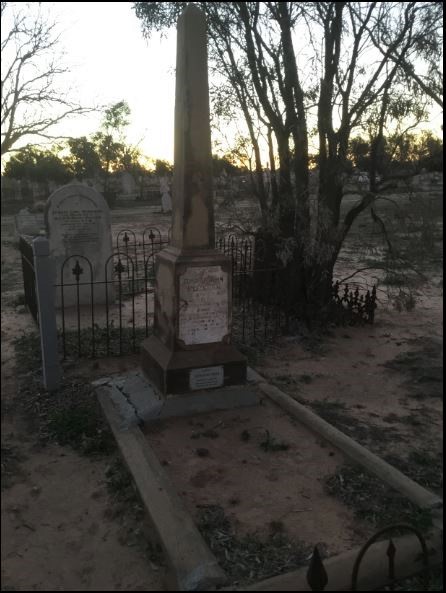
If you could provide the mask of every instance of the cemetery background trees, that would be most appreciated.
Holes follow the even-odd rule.
[[[125,138],[124,129],[129,123],[130,109],[126,101],[122,100],[106,109],[100,131],[95,134],[92,139],[101,162],[103,177],[103,191],[106,198],[110,192],[110,181],[112,169],[115,169],[122,165],[123,158],[126,153],[125,146]]]
[[[421,121],[426,120],[429,103],[441,103],[442,4],[435,2],[320,2],[306,3],[284,2],[198,2],[208,18],[209,54],[216,88],[211,90],[214,112],[223,119],[243,118],[254,152],[257,191],[262,213],[262,234],[275,248],[271,261],[280,260],[286,268],[288,304],[310,322],[328,310],[334,266],[343,242],[356,218],[365,210],[377,204],[385,181],[380,174],[385,157],[385,137],[393,134],[402,138]],[[368,163],[370,184],[353,207],[343,208],[344,182],[350,170],[350,141],[355,135],[367,138],[370,144]],[[175,24],[186,2],[136,2],[134,7],[146,35]],[[314,147],[319,179],[316,189],[310,191],[310,146]],[[266,195],[262,172],[268,160],[272,173],[271,196]]]
[[[2,2],[1,9],[2,38],[1,45],[2,58],[1,75],[1,156],[15,149],[18,142],[24,139],[28,140],[55,138],[51,134],[53,126],[70,116],[82,114],[90,110],[75,103],[70,96],[69,89],[62,90],[61,84],[68,69],[62,62],[62,53],[59,45],[60,41],[56,23],[47,20],[42,12],[41,3],[31,3],[35,6],[32,12],[27,4]]]
[[[12,178],[44,183],[51,180],[62,185],[71,179],[71,173],[66,164],[57,153],[57,150],[46,150],[30,146],[22,149],[16,152],[5,165],[4,176]]]

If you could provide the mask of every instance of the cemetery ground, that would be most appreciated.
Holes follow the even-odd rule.
[[[162,590],[165,567],[160,551],[150,540],[143,509],[108,428],[88,388],[88,381],[115,373],[123,373],[139,367],[139,356],[80,361],[66,365],[64,386],[51,396],[39,386],[39,354],[34,323],[23,305],[20,259],[13,235],[13,217],[4,216],[2,226],[2,590]],[[404,519],[426,530],[431,518],[359,467],[346,462],[341,453],[302,427],[295,433],[296,424],[282,411],[267,403],[255,412],[247,408],[164,422],[151,431],[148,437],[175,486],[233,583],[248,584],[306,563],[316,542],[325,557],[363,544],[378,528]],[[323,336],[297,329],[273,342],[240,344],[251,364],[264,378],[433,492],[442,494],[442,282],[439,253],[442,229],[433,224],[423,262],[423,276],[404,266],[395,271],[369,269],[352,278],[370,284],[379,276],[378,305],[374,325],[330,328]],[[356,269],[382,263],[380,240],[365,249],[357,247],[377,230],[365,216],[358,221],[342,253],[337,271],[341,279],[348,276]],[[138,228],[144,208],[112,211],[113,234],[124,228]],[[422,236],[415,233],[406,247],[418,269]],[[167,227],[169,219],[152,211],[143,226]],[[418,583],[406,584],[403,590],[418,590]],[[301,471],[303,479],[290,472]],[[437,581],[431,590],[441,590]]]

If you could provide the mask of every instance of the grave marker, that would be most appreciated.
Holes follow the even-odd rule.
[[[207,60],[206,22],[204,13],[193,4],[188,4],[178,21],[176,79],[174,172],[173,183],[172,244],[159,254],[156,263],[156,281],[154,334],[142,344],[142,369],[164,394],[172,394],[244,383],[246,379],[246,359],[231,345],[231,259],[215,250],[214,215],[212,193],[212,169]]]
[[[81,184],[70,184],[57,189],[48,200],[45,212],[45,219],[50,247],[50,256],[54,259],[56,272],[56,283],[60,284],[62,280],[62,265],[69,256],[79,256],[79,263],[82,273],[79,278],[81,283],[90,282],[90,263],[93,282],[103,282],[105,278],[105,264],[109,261],[107,272],[110,280],[113,270],[113,262],[109,259],[112,254],[112,244],[109,208],[102,195],[92,188]],[[64,267],[63,278],[64,285],[76,283],[76,277],[72,274],[77,258],[71,258]],[[77,305],[77,286],[64,287],[64,306]],[[96,304],[105,303],[106,298],[105,284],[94,284],[93,289],[93,299]],[[91,284],[84,286],[79,287],[79,304],[91,304]],[[56,291],[56,305],[61,306],[61,288]],[[112,303],[111,289],[109,286],[108,297]]]

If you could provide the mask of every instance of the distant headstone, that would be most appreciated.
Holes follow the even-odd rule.
[[[165,177],[160,178],[160,191],[162,195],[161,200],[162,209],[163,213],[170,213],[172,210],[172,202],[170,193],[169,188],[169,180]]]
[[[102,195],[92,188],[81,184],[69,184],[58,189],[49,198],[46,206],[45,219],[50,247],[50,256],[54,258],[56,271],[56,284],[64,284],[63,296],[64,306],[77,305],[76,275],[73,271],[77,260],[82,271],[79,275],[79,283],[88,283],[79,287],[79,304],[91,304],[91,280],[97,284],[93,284],[93,299],[95,303],[105,303],[107,296],[105,285],[101,284],[105,279],[105,268],[107,264],[108,280],[112,277],[113,266],[111,229],[109,208]],[[56,290],[56,306],[62,306],[62,291],[59,286]],[[107,299],[112,302],[112,292],[109,286]]]
[[[29,208],[22,208],[15,217],[15,227],[17,236],[26,235],[34,237],[39,235],[43,231],[45,230],[45,223],[43,213],[39,212],[31,212]]]
[[[133,176],[128,172],[123,172],[121,178],[121,185],[122,193],[125,195],[134,194],[137,190],[137,188],[135,180]]]

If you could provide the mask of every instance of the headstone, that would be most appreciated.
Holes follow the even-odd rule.
[[[121,187],[123,195],[134,195],[137,190],[136,182],[133,176],[128,172],[123,172],[121,178]]]
[[[16,235],[18,236],[25,235],[33,237],[40,235],[45,229],[44,215],[40,212],[31,212],[29,208],[22,208],[15,217],[15,221]]]
[[[206,23],[204,14],[195,4],[188,4],[178,21],[176,79],[175,126],[172,232],[171,245],[157,255],[156,267],[155,313],[153,335],[144,341],[142,349],[142,369],[164,395],[178,394],[205,389],[213,389],[246,382],[246,359],[231,345],[231,259],[215,250],[215,235],[212,184],[212,167],[207,60]]]
[[[168,213],[172,212],[172,203],[169,188],[169,181],[167,177],[162,177],[160,180],[160,189],[161,197],[162,213]]]
[[[92,188],[82,184],[69,184],[58,189],[49,197],[45,212],[45,219],[50,247],[50,255],[55,262],[56,284],[64,284],[63,295],[63,306],[77,305],[77,278],[74,271],[77,260],[82,273],[77,275],[79,279],[79,304],[90,304],[93,290],[93,303],[113,302],[112,290],[109,285],[107,293],[104,283],[107,264],[107,278],[112,279],[113,267],[111,229],[109,208],[102,195]],[[62,290],[60,286],[56,289],[56,306],[62,306]]]

